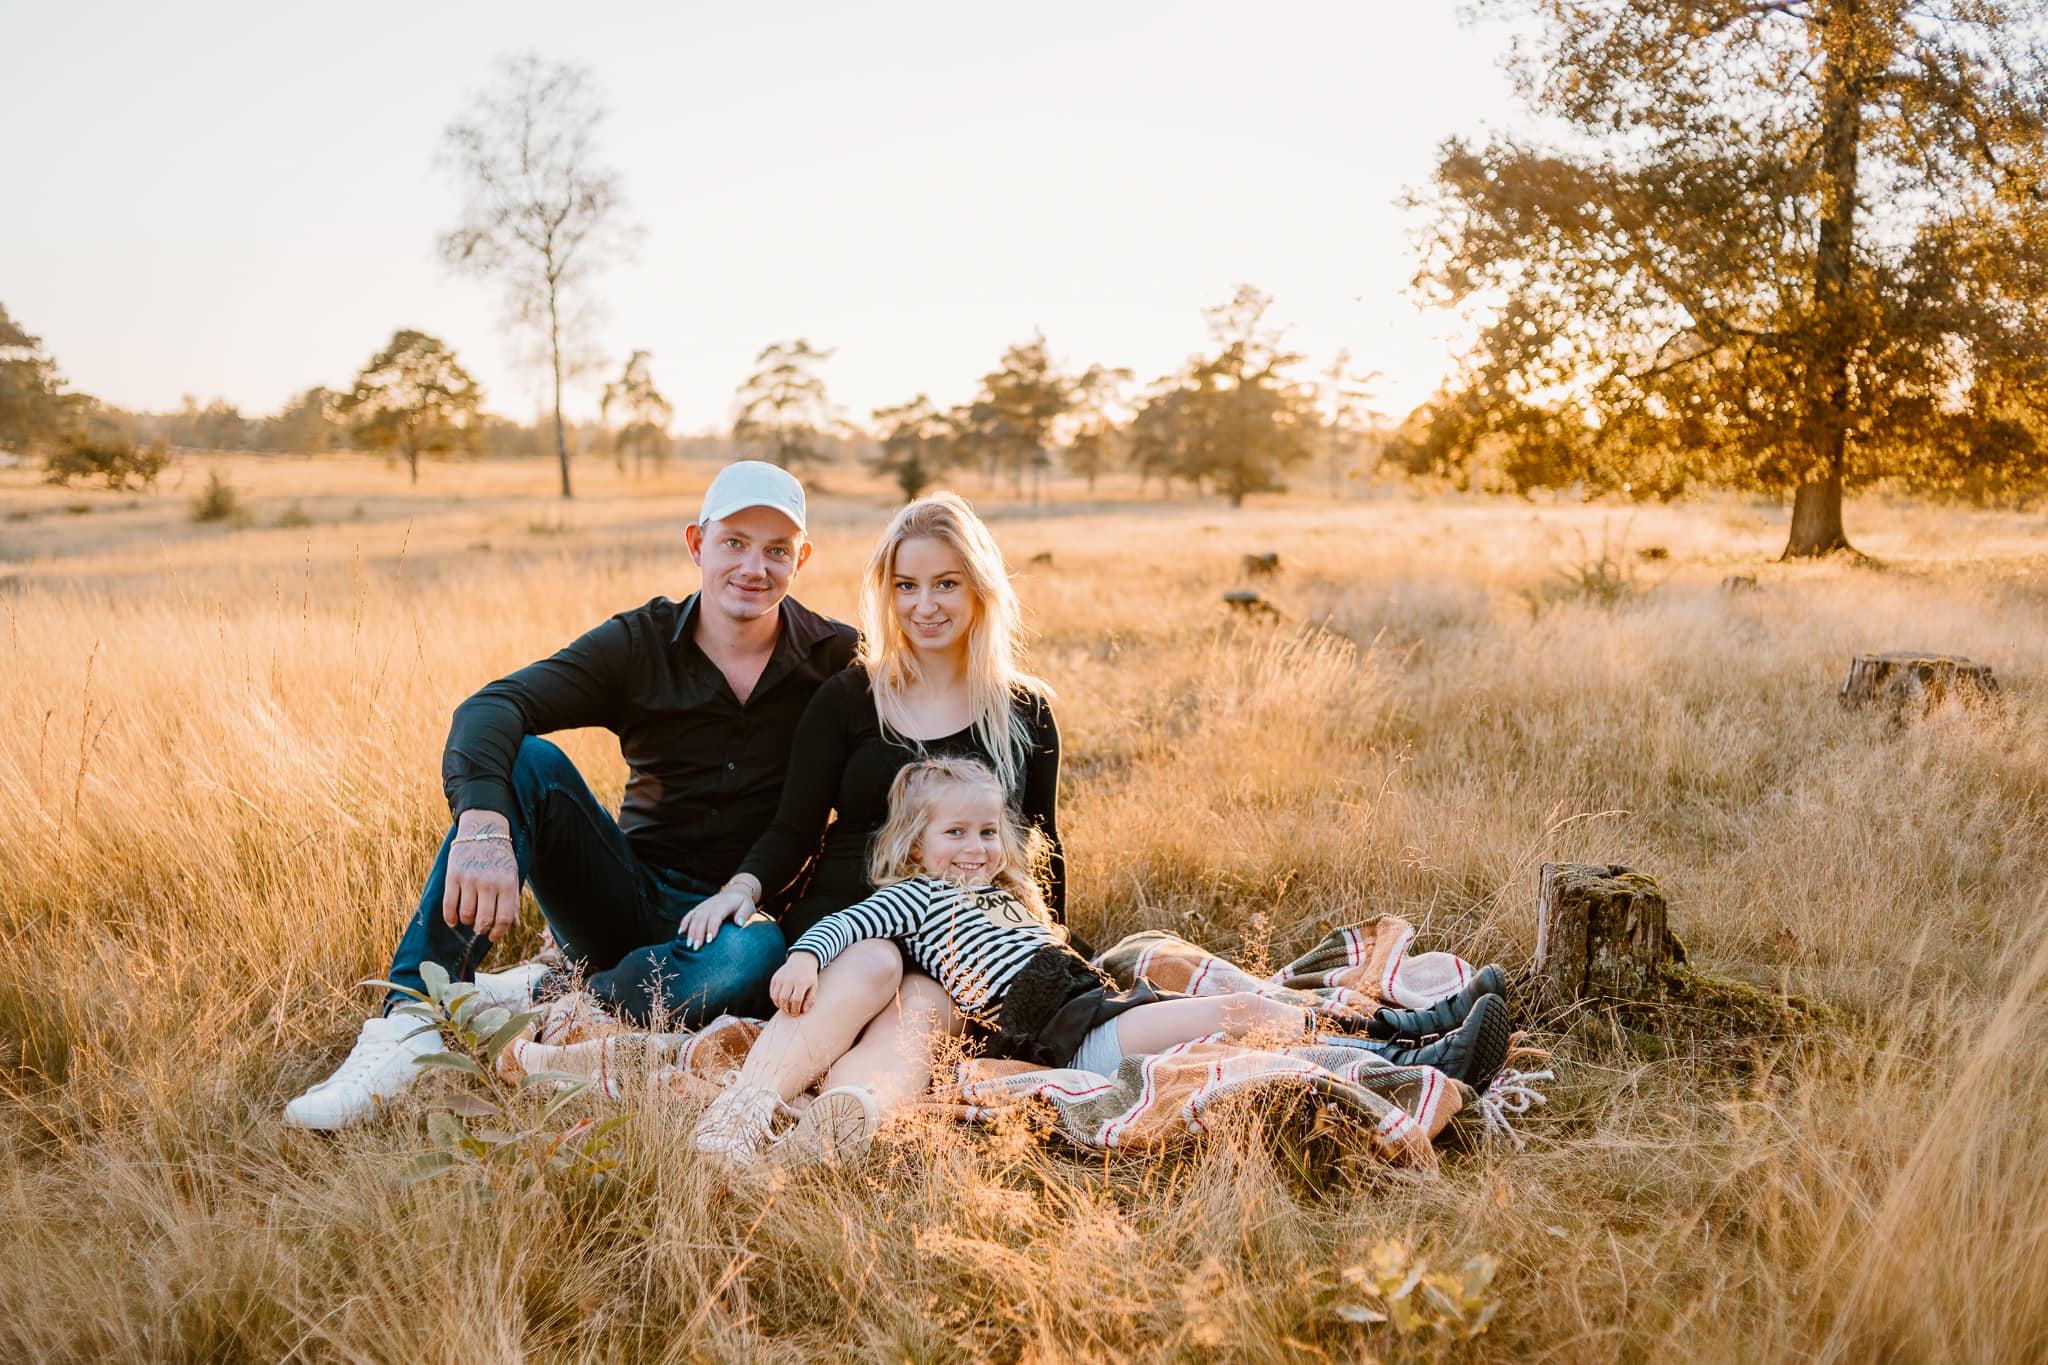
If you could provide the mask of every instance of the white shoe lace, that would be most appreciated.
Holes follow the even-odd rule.
[[[324,1089],[331,1086],[368,1084],[384,1072],[389,1062],[411,1039],[409,1033],[385,1037],[363,1036],[333,1074],[316,1089]]]
[[[775,1113],[783,1102],[767,1087],[739,1084],[737,1072],[728,1073],[725,1089],[705,1110],[693,1134],[693,1143],[699,1151],[714,1153],[750,1153],[758,1151],[770,1131]]]
[[[1510,1068],[1498,1073],[1477,1102],[1488,1139],[1503,1139],[1511,1142],[1518,1151],[1526,1146],[1526,1140],[1509,1122],[1509,1114],[1519,1117],[1546,1103],[1546,1097],[1534,1088],[1534,1082],[1555,1080],[1554,1073],[1549,1070],[1526,1072]]]

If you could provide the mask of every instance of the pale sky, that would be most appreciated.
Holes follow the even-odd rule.
[[[1248,281],[1275,296],[1273,316],[1317,368],[1345,345],[1363,367],[1385,371],[1376,406],[1398,414],[1425,397],[1445,370],[1461,325],[1410,297],[1417,220],[1397,207],[1403,188],[1425,183],[1439,140],[1513,122],[1497,26],[1460,27],[1450,0],[1272,4],[1144,3],[455,4],[57,4],[0,0],[0,87],[14,132],[0,143],[0,302],[55,355],[72,386],[128,408],[171,409],[187,393],[267,414],[309,384],[342,387],[398,327],[419,327],[450,342],[501,413],[530,415],[544,389],[507,333],[491,285],[449,275],[434,254],[459,198],[434,162],[442,131],[503,55],[526,50],[592,67],[612,109],[602,140],[645,234],[637,256],[598,281],[607,312],[597,339],[613,363],[644,347],[684,430],[721,427],[760,347],[799,335],[836,352],[823,371],[835,406],[855,421],[924,390],[942,404],[963,401],[1006,346],[1041,329],[1066,365],[1129,365],[1145,381],[1176,367],[1205,340],[1200,312]],[[572,395],[572,409],[591,413],[600,376]]]

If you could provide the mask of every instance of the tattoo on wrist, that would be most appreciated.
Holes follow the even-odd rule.
[[[484,842],[480,846],[454,849],[450,865],[465,871],[477,871],[516,872],[517,866],[516,859],[509,847],[499,847],[496,841]]]

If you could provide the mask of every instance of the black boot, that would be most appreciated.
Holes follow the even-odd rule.
[[[1398,1065],[1429,1065],[1450,1077],[1483,1091],[1503,1066],[1509,1046],[1510,1030],[1506,1002],[1498,996],[1481,996],[1456,1031],[1431,1044],[1417,1048],[1386,1047],[1376,1050]]]
[[[1383,1007],[1377,1010],[1367,1026],[1368,1036],[1378,1039],[1423,1042],[1451,1033],[1459,1027],[1480,999],[1487,996],[1506,997],[1506,984],[1502,969],[1496,965],[1488,965],[1479,970],[1463,988],[1424,1009],[1412,1010]]]

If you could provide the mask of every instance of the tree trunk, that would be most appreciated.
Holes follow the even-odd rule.
[[[1851,548],[1845,537],[1842,515],[1842,480],[1838,469],[1824,477],[1801,484],[1796,491],[1789,537],[1782,558],[1816,557]]]
[[[416,487],[418,483],[419,451],[407,451],[406,456],[409,468],[411,485]]]
[[[1546,1004],[1555,1006],[1585,999],[1645,999],[1659,994],[1662,967],[1683,958],[1683,950],[1669,930],[1665,903],[1656,880],[1621,865],[1545,864],[1540,871],[1534,977]]]
[[[567,500],[573,497],[562,407],[562,386],[563,382],[558,310],[555,290],[549,289],[549,332],[553,381],[554,421],[562,496]]]
[[[1812,557],[1850,548],[1842,527],[1841,506],[1850,422],[1850,365],[1862,323],[1854,300],[1853,281],[1860,146],[1870,37],[1862,0],[1832,0],[1818,14],[1824,57],[1821,100],[1819,199],[1820,221],[1815,261],[1813,296],[1816,327],[1807,382],[1809,473],[1796,490],[1792,526],[1783,558]]]

